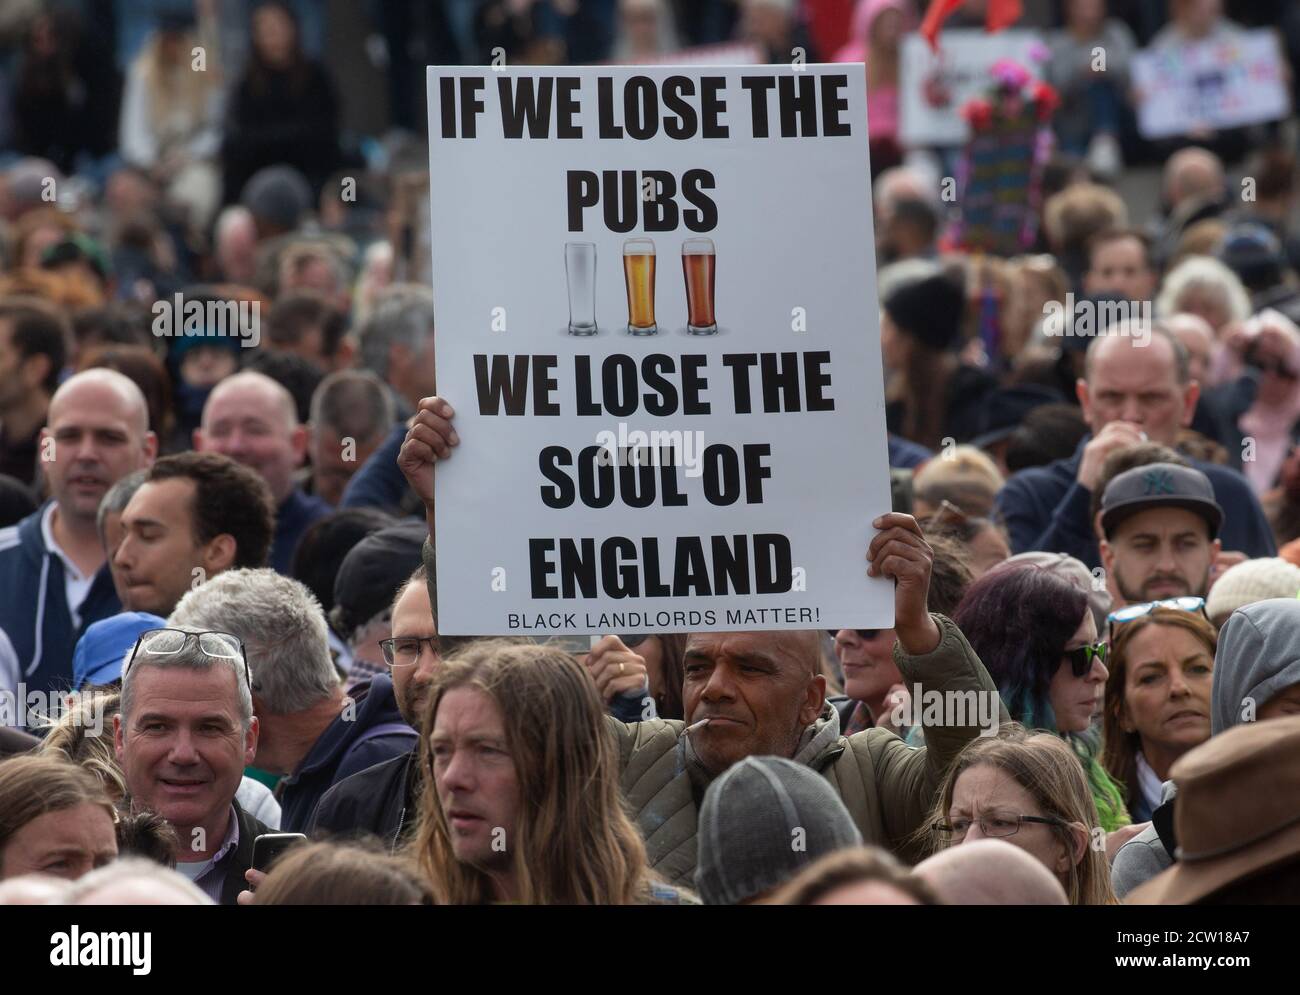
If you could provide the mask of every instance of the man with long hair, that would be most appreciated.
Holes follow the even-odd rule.
[[[650,869],[642,837],[624,811],[619,794],[619,759],[615,742],[607,733],[605,710],[592,681],[573,657],[561,650],[503,640],[481,640],[448,659],[432,680],[422,719],[421,760],[424,776],[414,851],[439,903],[604,904],[678,903],[683,896],[660,883]]]

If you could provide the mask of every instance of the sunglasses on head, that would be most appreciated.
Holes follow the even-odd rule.
[[[854,631],[861,640],[868,641],[877,637],[883,630],[877,629],[855,629],[849,631]],[[837,637],[838,633],[845,630],[826,630],[833,640]]]
[[[1148,615],[1157,608],[1177,610],[1205,615],[1205,598],[1196,596],[1181,597],[1125,606],[1110,613],[1107,617],[1109,633],[1109,641],[1113,643],[1113,635],[1115,627]]]

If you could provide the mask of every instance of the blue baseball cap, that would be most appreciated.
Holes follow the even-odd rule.
[[[87,684],[104,685],[120,680],[126,655],[143,632],[166,626],[166,620],[153,614],[139,612],[123,612],[89,625],[75,647],[73,663],[73,688],[78,689]]]

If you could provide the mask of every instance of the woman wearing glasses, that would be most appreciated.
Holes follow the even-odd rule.
[[[1216,631],[1203,614],[1204,599],[1190,597],[1125,607],[1109,616],[1111,633],[1104,715],[1104,765],[1124,791],[1126,803],[1134,821],[1146,822],[1161,802],[1162,788],[1174,761],[1211,736],[1211,695],[1217,639]]]
[[[1093,717],[1101,711],[1107,671],[1105,644],[1098,641],[1097,626],[1086,595],[1073,584],[1049,571],[1029,568],[997,571],[975,581],[952,616],[989,671],[1013,720],[1033,729],[1041,729],[1062,736],[1075,751],[1093,795],[1101,825],[1108,833],[1130,823],[1119,789],[1100,762],[1100,732],[1093,725]]]
[[[975,739],[965,748],[944,780],[928,831],[933,851],[981,839],[1001,838],[1034,856],[1057,877],[1072,905],[1116,905],[1105,850],[1093,844],[1098,815],[1091,791],[1073,750],[1056,735],[1030,732],[1017,725],[1003,726],[997,737]]]

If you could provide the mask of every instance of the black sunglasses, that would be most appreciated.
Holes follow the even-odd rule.
[[[1073,675],[1077,678],[1083,678],[1092,668],[1094,660],[1100,660],[1104,665],[1108,651],[1108,645],[1104,642],[1098,642],[1093,644],[1081,646],[1065,652],[1064,657],[1070,662]]]
[[[156,656],[169,656],[181,653],[194,639],[202,653],[216,659],[239,659],[242,663],[247,685],[251,695],[253,688],[245,647],[242,639],[231,633],[215,630],[207,630],[192,632],[175,628],[157,628],[144,631],[139,635],[123,673],[124,679],[141,650],[146,654]],[[150,640],[148,645],[143,644],[146,639]],[[233,653],[231,643],[238,653]]]
[[[859,638],[865,641],[869,641],[877,637],[883,630],[877,629],[854,629],[853,631],[857,634]],[[837,636],[838,632],[843,630],[836,629],[834,630],[827,630],[833,641]]]

